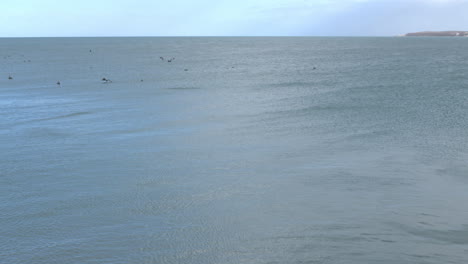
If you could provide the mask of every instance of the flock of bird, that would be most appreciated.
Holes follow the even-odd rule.
[[[161,56],[160,59],[163,61],[168,61],[166,62],[170,63],[175,60],[175,57],[173,57],[169,59],[166,60],[165,58]],[[109,79],[105,77],[104,76],[101,80],[102,83],[112,83],[112,80]],[[13,80],[13,78],[11,74],[8,76],[8,80]],[[59,81],[57,81],[56,84],[61,87],[61,82]],[[23,62],[31,62],[31,60],[26,60]],[[12,57],[10,56],[5,56],[4,59],[8,58],[6,57]],[[188,71],[188,69],[184,69],[184,71]],[[143,82],[143,79],[141,79],[140,82]],[[92,52],[91,48],[89,51],[90,52]]]
[[[162,57],[163,56],[159,57],[161,61],[170,63],[175,60],[175,57],[171,57],[170,59],[165,59],[166,58]],[[105,77],[104,76],[101,80],[101,82],[106,84],[108,83],[112,83],[112,80],[109,79]],[[8,75],[8,80],[13,80],[13,78],[10,73],[9,77]],[[56,84],[61,87],[61,82],[59,81],[58,80]],[[31,62],[31,60],[26,60],[23,62]],[[8,57],[12,57],[10,56],[4,56],[4,59]],[[314,67],[313,66],[313,70],[315,70],[318,68]],[[184,69],[184,71],[188,71],[188,69]],[[142,82],[143,82],[143,79],[139,80]],[[89,50],[89,52],[92,52],[92,50]],[[233,66],[232,68],[234,68]]]

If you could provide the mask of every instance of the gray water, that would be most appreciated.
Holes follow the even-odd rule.
[[[77,263],[256,263],[435,263],[468,263],[468,52],[468,39],[458,38],[72,38],[52,39],[0,39],[0,263]],[[176,59],[171,62],[160,60],[160,56]],[[113,83],[101,83],[103,77],[111,79]]]

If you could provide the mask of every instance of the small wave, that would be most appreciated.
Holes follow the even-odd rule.
[[[393,134],[394,132],[393,130],[389,129],[383,129],[377,130],[379,129],[375,130],[372,130],[364,132],[360,132],[349,135],[343,139],[346,140],[350,140],[357,139],[355,140],[364,139],[368,139],[374,137],[388,136]]]
[[[410,227],[405,225],[399,224],[395,224],[396,226],[410,234],[420,237],[434,240],[448,243],[453,244],[465,245],[468,244],[468,227],[466,224],[462,229],[456,230],[455,229],[449,230],[444,230],[426,229]]]
[[[174,90],[193,90],[202,89],[199,87],[169,87],[171,88],[167,88],[165,89]]]
[[[70,136],[71,134],[65,132],[59,129],[47,127],[40,127],[38,128],[29,128],[25,131],[25,135],[30,138],[61,138]]]
[[[267,87],[311,87],[315,85],[313,82],[303,82],[298,81],[294,82],[281,82],[267,85]]]
[[[52,120],[68,118],[77,116],[91,114],[91,112],[75,112],[77,113],[72,113],[70,114],[57,116],[48,118],[37,119],[30,121],[32,122],[36,122]]]
[[[294,116],[307,115],[318,112],[336,112],[341,113],[339,112],[345,113],[348,111],[356,111],[369,108],[364,106],[356,105],[319,105],[315,106],[311,106],[296,108],[281,110],[268,111],[264,113],[270,117],[268,118],[277,118],[277,116],[289,116],[287,117]]]
[[[118,135],[127,135],[143,133],[154,131],[156,129],[153,127],[144,127],[140,128],[130,129],[123,130],[119,130],[113,131],[113,134]]]
[[[72,113],[70,114],[57,116],[45,118],[29,120],[28,121],[18,122],[10,125],[14,126],[27,124],[39,122],[54,120],[60,119],[64,119],[73,117],[83,115],[91,114],[91,112],[75,112],[77,113]]]

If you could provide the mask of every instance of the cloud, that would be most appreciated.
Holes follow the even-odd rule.
[[[459,30],[468,30],[467,12],[468,8],[468,0],[286,0],[179,0],[165,1],[143,0],[83,0],[74,2],[55,0],[3,0],[2,9],[0,36],[22,36],[131,35],[302,35],[395,35],[405,33],[409,31],[454,29]]]

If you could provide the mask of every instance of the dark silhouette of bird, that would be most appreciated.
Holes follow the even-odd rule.
[[[10,74],[8,78],[10,80],[12,80],[13,78]]]
[[[59,81],[58,80],[56,84],[60,86],[61,86],[61,82]]]
[[[113,82],[111,80],[104,77],[102,79],[103,84],[104,83],[108,83]]]
[[[171,62],[176,59],[174,57],[166,61],[169,62]]]
[[[160,58],[163,62],[165,60],[164,57],[161,56]]]

